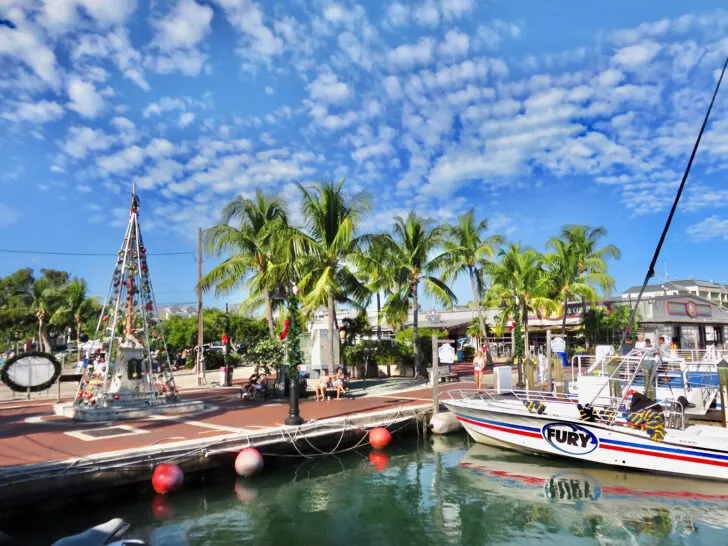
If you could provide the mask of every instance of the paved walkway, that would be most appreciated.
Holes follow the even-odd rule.
[[[265,403],[240,401],[238,388],[187,388],[180,391],[185,400],[203,400],[209,408],[201,412],[179,416],[158,416],[132,421],[120,421],[112,423],[85,423],[54,416],[52,408],[53,400],[11,400],[0,403],[0,467],[48,462],[180,441],[219,437],[235,433],[248,433],[267,428],[281,426],[288,413],[288,400],[276,400]],[[405,379],[391,379],[376,385],[369,385],[366,390],[354,388],[355,398],[317,402],[308,398],[301,401],[300,408],[301,415],[305,420],[331,418],[420,404],[431,401],[432,389]],[[441,391],[458,388],[473,388],[472,382],[463,381],[441,385]]]

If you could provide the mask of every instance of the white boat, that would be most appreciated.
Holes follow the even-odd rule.
[[[645,367],[646,356],[653,360],[654,355],[649,352],[634,353],[625,357],[610,377],[594,378],[601,380],[601,385],[591,385],[591,389],[580,386],[578,405],[566,394],[531,391],[512,391],[500,394],[490,391],[456,390],[448,392],[449,398],[443,399],[443,404],[456,415],[472,438],[477,442],[533,453],[553,455],[619,467],[718,480],[728,480],[728,429],[689,423],[685,415],[685,400],[665,399],[659,404],[634,394],[632,387],[639,375],[650,369]],[[656,382],[656,374],[650,371],[647,376]],[[626,372],[630,373],[625,383],[622,376]]]

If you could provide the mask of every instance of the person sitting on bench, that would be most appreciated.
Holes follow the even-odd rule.
[[[248,384],[243,386],[243,398],[253,398],[256,390],[258,391],[262,390],[263,386],[259,382],[261,375],[256,370],[249,378]]]
[[[316,396],[316,401],[320,400],[319,399],[319,394],[320,392],[322,402],[326,397],[326,391],[329,385],[330,379],[327,369],[323,369],[322,374],[315,388]]]
[[[336,399],[339,400],[340,399],[340,395],[346,391],[346,377],[341,367],[339,367],[336,374],[334,378],[333,384],[336,389],[337,397]]]

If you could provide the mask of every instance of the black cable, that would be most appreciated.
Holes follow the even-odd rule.
[[[49,255],[74,256],[118,256],[118,253],[87,253],[65,252],[41,251],[26,250],[6,249],[0,249],[0,253],[26,254]],[[185,252],[173,252],[151,253],[146,253],[147,256],[161,256],[184,255],[195,255],[195,253],[190,251]]]
[[[645,289],[649,281],[655,274],[654,269],[681,196],[694,159],[711,112],[719,89],[728,65],[728,56],[724,64],[720,77],[717,83],[710,103],[690,157],[675,198],[651,262],[646,276],[631,312],[627,328],[623,333],[620,342],[620,354],[621,354],[627,333],[630,329],[636,315],[637,308],[642,298]]]

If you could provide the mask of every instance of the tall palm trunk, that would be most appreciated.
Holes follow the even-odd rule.
[[[564,303],[562,315],[562,323],[561,334],[564,335],[566,334],[566,320],[567,310],[568,300],[568,296],[565,296],[564,301]]]
[[[77,353],[77,363],[80,359],[80,333],[81,323],[80,316],[76,318],[76,331]]]
[[[381,342],[381,331],[382,333],[381,324],[381,315],[380,294],[378,290],[376,294],[377,310],[377,338],[378,342]]]
[[[581,305],[582,309],[581,318],[582,325],[583,325],[586,312],[586,301],[584,297],[582,295],[581,300]],[[588,338],[585,334],[585,345],[587,349],[588,349],[590,345],[589,342]]]
[[[38,315],[39,321],[39,347],[42,352],[51,352],[51,346],[45,322],[44,323],[45,315],[43,314]]]
[[[417,283],[414,283],[412,289],[414,310],[413,313],[413,339],[415,363],[415,377],[421,375],[425,375],[420,366],[421,362],[421,359],[419,351],[418,336],[418,290]]]
[[[270,292],[267,286],[264,289],[265,311],[268,324],[269,334],[272,339],[275,339],[275,328],[274,324],[273,315],[272,305]]]
[[[487,334],[479,296],[475,282],[475,278],[472,266],[469,266],[469,272],[472,290],[473,292],[474,300],[478,316],[479,322],[482,338],[487,349],[488,345]]]
[[[335,361],[335,352],[334,325],[334,314],[335,310],[334,303],[334,296],[328,296],[328,330],[330,345],[329,349],[330,351],[330,361],[332,368],[329,372],[333,371],[336,364]]]

